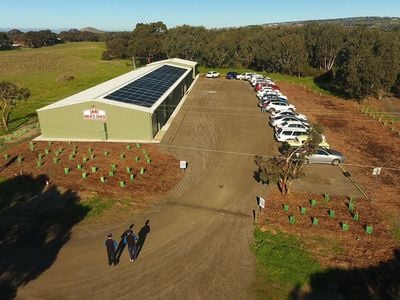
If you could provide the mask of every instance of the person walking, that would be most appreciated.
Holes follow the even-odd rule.
[[[121,235],[121,239],[116,250],[115,256],[116,262],[117,263],[118,263],[124,249],[126,244],[125,243],[125,238],[128,232],[129,231],[133,229],[134,224],[131,224],[128,229],[125,230]]]
[[[128,248],[128,252],[130,257],[130,261],[133,262],[136,258],[136,244],[137,238],[135,234],[134,234],[132,230],[128,230],[127,234],[124,239],[124,243],[127,244]]]
[[[110,266],[114,263],[114,265],[116,264],[115,255],[115,251],[118,245],[118,243],[112,237],[112,233],[109,233],[107,238],[105,242],[107,252],[108,262]]]

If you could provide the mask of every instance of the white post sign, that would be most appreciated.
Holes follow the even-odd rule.
[[[381,172],[381,168],[379,167],[375,167],[373,170],[372,175],[377,176],[375,175],[380,175]]]
[[[180,168],[184,171],[187,167],[187,162],[185,161],[180,161]]]
[[[260,208],[263,208],[264,210],[265,206],[265,199],[261,197],[259,197],[259,204]]]

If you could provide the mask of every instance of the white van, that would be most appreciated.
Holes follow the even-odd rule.
[[[279,142],[285,142],[289,140],[294,139],[299,136],[304,135],[306,135],[308,130],[307,129],[297,128],[278,128],[275,133],[275,139]]]

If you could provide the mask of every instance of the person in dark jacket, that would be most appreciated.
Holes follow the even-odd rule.
[[[126,244],[125,243],[125,238],[129,230],[130,232],[135,224],[131,224],[128,229],[125,230],[121,235],[121,239],[118,245],[115,256],[116,260],[116,263],[118,263],[124,249]]]
[[[105,242],[107,252],[108,262],[110,266],[114,263],[115,264],[116,264],[115,255],[115,251],[118,245],[118,244],[112,237],[112,233],[110,233],[107,238]]]
[[[128,248],[128,252],[130,257],[130,261],[133,262],[136,258],[136,244],[137,238],[135,234],[134,234],[132,230],[128,230],[127,234],[124,239],[124,243],[127,244]]]

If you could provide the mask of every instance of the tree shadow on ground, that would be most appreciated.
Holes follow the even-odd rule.
[[[33,178],[30,174],[13,178],[0,183],[0,295],[0,299],[11,299],[16,297],[18,287],[26,285],[30,281],[38,277],[53,264],[61,248],[70,238],[71,228],[85,218],[90,208],[79,203],[79,197],[73,192],[68,190],[62,193],[53,185],[45,186],[47,176],[43,175]]]
[[[394,250],[394,258],[390,260],[368,268],[340,269],[339,268],[329,269],[323,272],[312,274],[310,282],[310,290],[306,292],[301,291],[301,286],[296,286],[291,293],[288,299],[304,299],[308,300],[313,299],[361,299],[365,300],[374,299],[400,299],[400,249]]]
[[[334,84],[333,75],[334,74],[330,71],[329,71],[314,78],[313,82],[321,89],[327,91],[334,96],[346,99],[349,99],[349,95],[338,87],[338,86]]]

